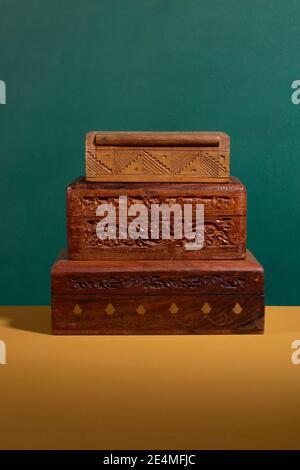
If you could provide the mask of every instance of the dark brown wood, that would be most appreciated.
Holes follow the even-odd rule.
[[[229,148],[229,142],[228,137],[225,133],[203,132],[116,132],[98,132],[94,134],[94,142],[96,146],[141,146],[145,145],[154,146],[201,146],[199,147],[221,146],[227,149]]]
[[[241,259],[245,256],[246,242],[246,188],[238,179],[232,178],[226,183],[130,183],[94,183],[86,182],[84,178],[79,178],[67,188],[67,222],[69,257],[75,260],[109,260],[118,259],[122,260],[163,259]],[[96,216],[96,208],[103,203],[113,203],[117,210],[119,196],[127,196],[128,206],[137,203],[142,203],[149,207],[152,203],[163,204],[178,204],[182,207],[186,204],[204,204],[205,234],[204,246],[201,250],[189,251],[185,249],[186,239],[178,240],[173,238],[164,241],[161,237],[156,240],[151,238],[150,233],[148,240],[133,239],[100,240],[96,233],[96,227],[101,218]]]
[[[229,136],[221,132],[110,132],[89,132],[86,137],[86,176],[88,181],[145,182],[188,182],[225,181],[229,178],[230,150],[230,141]]]
[[[264,274],[261,266],[248,251],[245,260],[201,261],[162,261],[155,265],[150,261],[71,261],[63,257],[54,264],[52,271],[52,311],[53,333],[58,334],[179,334],[262,333],[264,321]]]

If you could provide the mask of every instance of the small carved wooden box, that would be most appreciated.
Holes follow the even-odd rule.
[[[52,269],[52,325],[54,334],[183,334],[262,333],[264,328],[264,274],[261,266],[248,251],[245,260],[201,261],[190,260],[180,261],[164,261],[154,264],[150,261],[73,261],[63,257],[56,262]]]
[[[230,144],[229,136],[223,133],[211,132],[89,132],[86,137],[86,175],[87,181],[140,182],[195,182],[226,181],[229,176],[229,148]]]
[[[91,183],[80,177],[67,188],[67,225],[69,258],[75,260],[129,260],[155,259],[159,260],[174,259],[241,259],[245,257],[246,243],[246,188],[238,179],[230,177],[227,183],[130,183]],[[160,206],[178,205],[179,211],[189,204],[192,208],[199,204],[204,205],[204,247],[198,250],[188,250],[184,236],[180,239],[176,239],[174,235],[174,227],[170,229],[170,235],[169,239],[163,239],[161,232],[158,238],[153,239],[150,224],[148,230],[148,237],[143,239],[133,239],[129,237],[112,239],[100,239],[97,234],[97,225],[101,219],[96,213],[98,207],[103,204],[112,204],[116,210],[116,225],[119,220],[119,198],[125,196],[128,208],[134,204],[142,204],[148,208],[156,204]],[[184,210],[182,210],[182,227],[185,221],[183,219]]]

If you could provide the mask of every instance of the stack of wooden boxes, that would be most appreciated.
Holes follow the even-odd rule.
[[[246,188],[240,181],[229,174],[230,142],[227,134],[208,132],[175,133],[127,132],[90,132],[86,138],[86,177],[76,179],[67,189],[67,221],[68,251],[55,262],[52,271],[52,324],[54,334],[151,334],[262,333],[264,328],[264,276],[263,269],[246,247]],[[187,239],[174,234],[175,221],[171,214],[170,237],[163,239],[159,226],[159,236],[153,237],[151,224],[140,228],[140,237],[132,237],[120,222],[130,225],[142,211],[148,209],[150,218],[152,206],[168,208],[175,204],[184,224],[184,206],[189,205],[193,209],[198,205],[204,207],[204,246],[200,249],[187,249]],[[107,220],[108,215],[113,216],[114,211],[115,216],[106,228],[107,237],[99,236],[99,222]],[[121,215],[120,200],[123,206]]]

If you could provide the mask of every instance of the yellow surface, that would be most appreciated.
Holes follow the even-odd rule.
[[[204,336],[56,337],[50,335],[50,309],[46,307],[1,307],[0,312],[0,339],[7,343],[7,365],[0,365],[0,449],[64,448],[73,449],[165,449],[300,448],[300,367],[291,363],[291,343],[300,337],[300,307],[267,307],[265,335],[251,336]]]

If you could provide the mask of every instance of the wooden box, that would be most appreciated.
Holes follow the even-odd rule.
[[[115,259],[126,260],[158,259],[162,260],[173,259],[241,259],[245,256],[246,242],[246,188],[237,178],[231,178],[225,183],[130,183],[94,183],[88,182],[83,178],[79,178],[67,188],[67,225],[69,258],[76,260],[111,260]],[[148,239],[117,238],[104,240],[99,238],[96,232],[96,227],[101,218],[96,216],[96,210],[102,204],[109,203],[116,207],[116,222],[118,222],[119,196],[127,196],[127,206],[137,203],[141,203],[150,208],[151,204],[179,204],[182,209],[185,204],[190,204],[194,207],[198,204],[204,204],[204,223],[205,229],[203,249],[189,251],[186,247],[186,238],[174,239],[174,232],[169,239],[163,239],[160,234],[159,239],[153,239],[149,224]]]
[[[226,181],[229,176],[229,136],[223,133],[211,132],[89,132],[86,137],[86,177],[88,181],[139,182],[191,182]]]
[[[245,260],[203,261],[192,260],[178,261],[162,261],[155,264],[150,261],[74,261],[62,258],[55,263],[52,270],[52,317],[53,333],[58,334],[173,334],[262,333],[264,326],[264,274],[261,266],[248,251]]]

